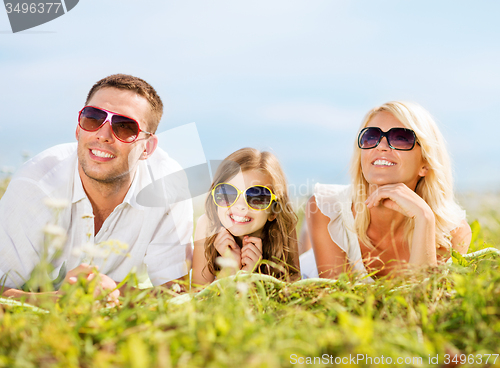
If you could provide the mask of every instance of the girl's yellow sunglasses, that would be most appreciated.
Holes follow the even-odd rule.
[[[240,195],[244,193],[246,202],[249,207],[255,210],[265,210],[269,208],[273,200],[276,202],[277,198],[267,186],[255,185],[247,188],[245,191],[241,191],[232,184],[224,183],[218,183],[212,191],[212,196],[215,203],[218,207],[228,208],[235,204]]]

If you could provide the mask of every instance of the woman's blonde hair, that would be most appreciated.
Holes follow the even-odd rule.
[[[252,170],[257,170],[269,176],[271,180],[271,189],[278,199],[271,204],[271,210],[275,216],[274,220],[266,222],[263,231],[262,245],[263,243],[262,258],[271,262],[261,264],[258,268],[259,272],[286,279],[293,278],[298,272],[295,268],[295,260],[298,255],[294,254],[297,247],[296,229],[297,217],[292,208],[288,195],[286,178],[278,160],[272,153],[251,148],[243,148],[228,156],[219,166],[214,177],[214,180],[210,188],[210,193],[217,184],[226,182],[241,172]],[[220,269],[214,261],[219,255],[214,246],[215,239],[222,226],[217,213],[217,207],[210,194],[206,200],[205,207],[208,220],[208,236],[205,242],[205,254],[208,270],[215,275]]]
[[[365,117],[358,132],[369,124],[373,117],[380,112],[389,112],[406,127],[413,130],[421,147],[422,157],[428,168],[427,174],[419,180],[415,189],[416,193],[425,200],[434,213],[436,221],[436,247],[449,250],[451,245],[451,231],[458,226],[463,217],[463,212],[457,203],[454,196],[452,174],[450,159],[447,151],[445,141],[432,116],[422,107],[416,103],[396,101],[391,101],[369,111]],[[370,214],[365,204],[368,194],[368,183],[363,175],[361,165],[361,149],[359,149],[356,140],[351,166],[351,174],[353,186],[352,190],[353,202],[356,212],[355,227],[359,240],[369,246],[374,246],[366,233],[370,222]],[[407,218],[404,229],[405,239],[410,246],[415,222],[412,218]]]

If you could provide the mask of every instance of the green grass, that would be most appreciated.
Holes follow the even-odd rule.
[[[103,308],[92,297],[92,285],[79,284],[68,288],[68,294],[57,303],[42,306],[46,311],[12,303],[0,304],[0,367],[287,367],[300,358],[316,357],[317,366],[327,366],[325,359],[361,357],[353,366],[379,366],[374,359],[391,358],[394,366],[443,366],[446,353],[452,359],[457,353],[478,361],[478,354],[486,361],[487,354],[500,354],[500,258],[489,255],[470,260],[459,257],[452,264],[394,279],[384,279],[370,285],[357,283],[345,274],[336,283],[315,281],[283,284],[256,275],[222,279],[202,294],[177,297],[172,293],[157,295],[147,290],[125,295],[119,308]],[[500,244],[497,209],[482,207],[468,218],[474,224],[473,249]],[[439,364],[428,361],[437,356]],[[491,367],[495,356],[488,358]],[[399,357],[403,364],[395,364]],[[500,366],[500,357],[495,365]]]

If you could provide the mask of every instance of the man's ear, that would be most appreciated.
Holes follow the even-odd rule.
[[[80,127],[81,126],[77,125],[75,133],[76,140],[78,141],[79,137]]]
[[[146,144],[143,152],[140,158],[142,160],[144,160],[150,157],[156,149],[158,144],[158,139],[156,135],[152,135],[146,140]]]

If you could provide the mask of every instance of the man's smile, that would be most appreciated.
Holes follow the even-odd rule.
[[[112,159],[116,158],[116,156],[108,152],[102,150],[96,149],[89,149],[90,154],[93,159],[100,161],[108,161]]]

